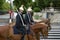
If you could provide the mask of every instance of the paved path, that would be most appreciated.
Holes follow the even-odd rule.
[[[0,15],[0,19],[3,18],[5,19],[6,17],[6,19],[10,17],[9,14],[4,14],[6,15]]]

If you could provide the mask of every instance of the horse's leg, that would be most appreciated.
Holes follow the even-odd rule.
[[[35,35],[29,34],[28,35],[28,40],[37,40]]]
[[[12,36],[11,39],[12,40],[21,40],[21,39],[23,35],[21,34],[16,34]]]
[[[48,24],[48,31],[52,29],[51,28],[50,22],[46,23]]]
[[[7,35],[0,34],[0,40],[7,40]]]
[[[51,30],[50,19],[49,19],[45,22],[48,26],[48,31]]]
[[[33,35],[31,34],[26,34],[24,38],[24,40],[31,40],[35,40],[35,38],[33,39]]]
[[[0,38],[0,40],[8,40],[5,38]]]
[[[40,40],[40,32],[36,33],[36,36],[37,40]]]
[[[41,29],[41,32],[43,36],[43,38],[48,38],[48,29],[46,27],[45,29]]]
[[[7,30],[2,33],[0,33],[0,40],[7,40]]]
[[[29,35],[25,34],[24,40],[28,40],[28,36]]]

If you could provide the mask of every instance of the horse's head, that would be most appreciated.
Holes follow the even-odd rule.
[[[44,23],[48,25],[48,30],[51,30],[50,21],[50,19],[41,19],[43,20],[38,23]]]
[[[37,23],[32,25],[31,24],[31,29],[35,31],[33,32],[40,32],[40,29],[43,29],[48,27],[48,25],[44,23]]]

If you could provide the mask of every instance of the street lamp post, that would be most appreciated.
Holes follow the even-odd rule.
[[[9,23],[12,23],[13,21],[13,0],[9,0],[10,2],[10,8],[9,12],[10,16]]]
[[[12,11],[13,9],[13,0],[10,0],[10,5]]]
[[[35,2],[35,0],[32,0],[32,2]]]

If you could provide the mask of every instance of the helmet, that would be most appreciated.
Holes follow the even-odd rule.
[[[28,11],[32,11],[31,7],[30,7],[26,10]]]
[[[19,10],[23,10],[24,11],[23,5],[22,4],[20,8],[19,9]]]

